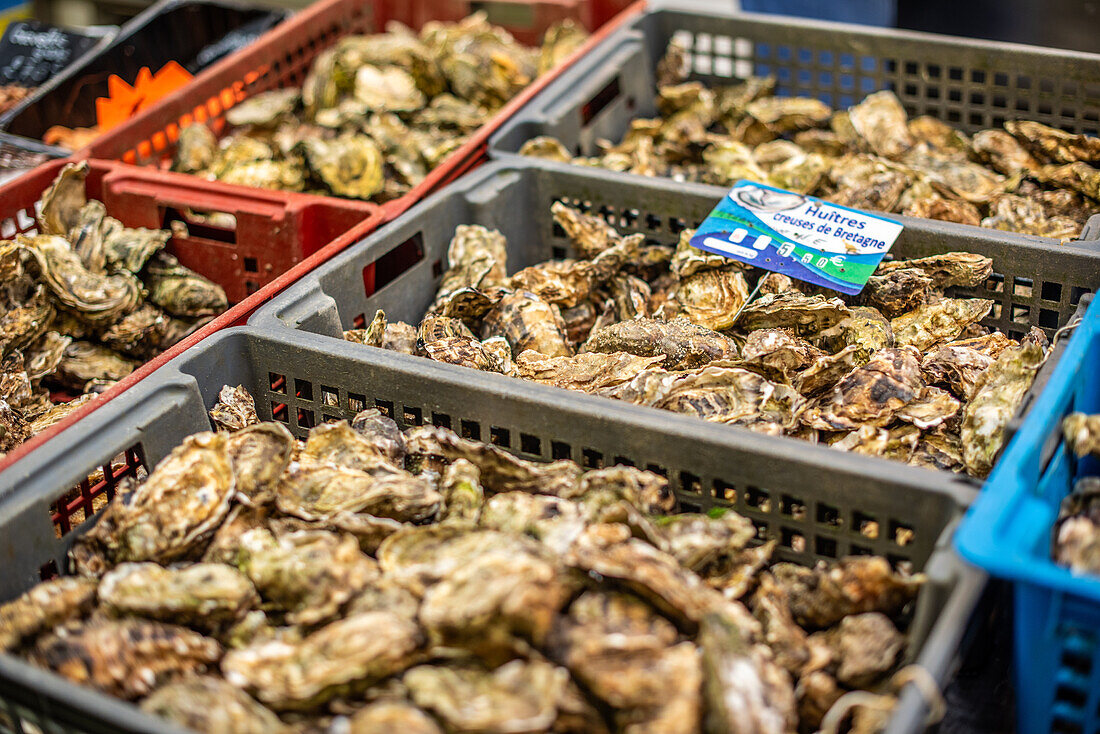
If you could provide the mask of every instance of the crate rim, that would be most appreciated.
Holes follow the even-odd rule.
[[[1090,295],[1082,299],[1086,315],[1071,337],[1046,386],[990,476],[979,499],[968,511],[955,537],[955,546],[964,559],[998,577],[1031,584],[1100,602],[1100,576],[1073,574],[1068,568],[1056,564],[1049,556],[1039,558],[1017,543],[1007,543],[1003,534],[1031,493],[1039,471],[1025,449],[1030,446],[1042,446],[1053,431],[1061,431],[1060,421],[1053,421],[1059,413],[1057,407],[1063,396],[1070,392],[1075,370],[1083,363],[1088,351],[1100,336],[1100,300]]]

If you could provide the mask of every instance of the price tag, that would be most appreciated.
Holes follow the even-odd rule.
[[[694,247],[731,258],[753,266],[851,295],[858,294],[903,230],[903,225],[892,220],[758,183],[743,181],[735,185],[700,226],[689,243]]]
[[[33,20],[11,21],[0,40],[0,84],[10,84],[29,87],[37,87],[68,66],[71,62],[94,46],[99,41],[98,37],[62,30],[56,27]]]

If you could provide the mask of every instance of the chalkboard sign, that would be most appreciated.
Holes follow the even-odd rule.
[[[33,87],[41,85],[95,45],[101,38],[62,29],[32,20],[21,20],[9,23],[0,41],[0,84]]]

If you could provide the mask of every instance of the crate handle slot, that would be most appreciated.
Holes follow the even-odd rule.
[[[231,244],[237,244],[237,217],[232,213],[214,210],[200,210],[187,207],[161,207],[162,213],[162,229],[170,229],[173,222],[181,222],[185,224],[190,236]]]
[[[423,233],[418,231],[416,234],[392,248],[384,254],[364,267],[362,272],[365,296],[369,297],[424,260]]]

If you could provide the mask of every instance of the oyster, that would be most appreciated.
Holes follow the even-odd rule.
[[[805,296],[795,293],[783,294],[766,294],[746,306],[740,315],[739,328],[748,331],[759,329],[788,329],[799,335],[818,333],[841,322],[850,312],[840,299],[821,296]]]
[[[238,618],[255,605],[259,598],[253,585],[246,577],[230,566],[212,563],[199,563],[172,571],[154,563],[126,563],[118,566],[104,576],[98,590],[101,603],[120,615],[132,615],[189,626],[206,631],[211,631]]]
[[[236,484],[226,446],[225,434],[201,433],[190,436],[155,468],[143,484],[126,492],[110,503],[94,527],[77,541],[71,552],[74,565],[83,574],[98,576],[116,564],[128,561],[154,561],[165,563],[183,558],[202,547],[228,514]]]
[[[556,719],[559,700],[563,697],[568,676],[564,670],[546,662],[514,660],[490,671],[473,664],[422,665],[409,670],[402,679],[416,705],[433,713],[444,722],[450,732],[484,732],[488,734],[523,734],[548,730]]]
[[[499,232],[476,225],[459,225],[448,247],[447,259],[449,266],[440,284],[437,303],[443,298],[463,288],[477,289],[504,284],[507,256],[505,238]]]
[[[70,576],[56,578],[36,586],[21,596],[0,606],[0,651],[6,652],[13,649],[22,642],[90,610],[96,599],[96,581]]]
[[[49,235],[38,235],[31,238],[20,236],[19,242],[26,246],[36,261],[43,282],[57,301],[80,319],[90,324],[100,324],[113,321],[136,308],[141,298],[141,288],[134,276],[124,273],[109,275],[98,275],[87,270],[67,240],[62,237]]]
[[[461,459],[467,460],[478,468],[481,483],[487,492],[521,491],[569,497],[577,490],[580,472],[576,465],[568,461],[558,461],[546,464],[522,460],[495,446],[464,439],[447,429],[434,426],[425,426],[412,429],[406,433],[408,453],[410,457],[439,457],[449,462]]]
[[[148,694],[161,684],[192,673],[200,673],[220,659],[222,650],[217,642],[188,629],[145,620],[134,619],[91,623],[60,634],[51,635],[39,641],[33,653],[36,662],[75,683],[89,686],[119,698],[132,699]]]
[[[1091,454],[1100,456],[1100,415],[1091,415],[1075,412],[1067,416],[1063,421],[1062,427],[1067,447],[1071,451],[1079,458]]]
[[[134,229],[118,227],[105,236],[102,245],[107,264],[113,269],[138,274],[153,255],[164,248],[173,234],[167,230],[155,230],[143,228]]]
[[[837,623],[849,615],[875,611],[890,615],[896,614],[914,598],[925,578],[922,574],[908,575],[893,571],[885,559],[871,556],[847,557],[829,565],[821,564],[811,569],[788,563],[776,564],[770,569],[777,583],[788,597],[791,611],[797,623],[805,628],[825,628]]]
[[[418,651],[422,641],[420,631],[413,622],[386,611],[365,613],[330,623],[296,643],[275,640],[229,651],[221,662],[222,673],[230,684],[245,689],[262,703],[277,710],[308,710],[317,708],[339,694],[359,690],[404,670],[417,661]]]
[[[547,136],[538,136],[525,141],[521,147],[519,153],[521,155],[566,163],[572,160],[571,154],[560,141],[555,138]]]
[[[978,288],[992,275],[993,263],[991,259],[974,253],[956,252],[950,252],[911,260],[900,260],[881,262],[876,272],[884,275],[902,269],[917,269],[932,279],[932,288],[943,289],[953,286],[968,288]]]
[[[995,457],[1003,444],[1005,427],[1015,413],[1046,357],[1043,349],[1031,342],[1003,350],[992,365],[980,376],[974,385],[972,398],[964,408],[962,425],[960,433],[965,464],[968,471],[976,476],[985,476],[991,468]]]
[[[741,628],[719,615],[711,615],[703,619],[699,636],[704,677],[703,694],[707,704],[707,731],[746,731],[778,734],[792,730],[797,722],[794,690],[788,674],[773,661],[768,647],[752,645]]]
[[[220,390],[218,402],[209,412],[216,428],[229,431],[236,431],[260,422],[256,411],[254,399],[248,391],[241,385],[234,387],[226,385]]]
[[[348,724],[350,734],[388,734],[399,731],[405,734],[443,734],[443,731],[431,716],[412,704],[398,701],[379,701],[368,705],[352,716]]]
[[[1052,558],[1058,564],[1069,567],[1075,574],[1100,574],[1100,548],[1097,541],[1100,536],[1097,531],[1100,490],[1100,484],[1095,477],[1084,477],[1077,481],[1072,492],[1062,500],[1057,519],[1052,530]]]
[[[607,353],[624,352],[641,357],[664,356],[664,366],[668,369],[688,369],[702,366],[711,361],[737,357],[737,346],[727,337],[683,319],[664,321],[648,319],[636,319],[632,321],[614,324],[594,331],[585,344],[584,351]]]
[[[119,380],[130,374],[138,366],[137,362],[115,352],[108,347],[88,341],[72,341],[64,349],[63,354],[52,377],[61,384],[83,391],[90,381],[97,379]]]
[[[253,125],[264,127],[271,126],[278,122],[283,116],[292,113],[300,103],[300,94],[298,90],[292,88],[273,90],[257,94],[237,104],[226,112],[226,121],[233,126]]]
[[[188,173],[199,173],[212,166],[218,155],[217,139],[209,128],[204,123],[193,123],[181,129],[177,145],[177,151],[172,164],[172,170]]]
[[[1063,163],[1072,163],[1078,161],[1095,161],[1100,159],[1100,141],[1089,135],[1068,133],[1034,121],[1017,120],[1005,122],[1004,126],[1007,131],[1045,160]]]
[[[899,100],[893,92],[885,90],[867,96],[861,103],[854,106],[848,112],[852,127],[874,153],[887,158],[898,159],[912,146],[914,142],[906,125],[906,113]]]
[[[953,340],[961,334],[966,327],[985,317],[993,307],[993,301],[985,299],[956,299],[944,298],[935,303],[919,307],[892,320],[891,325],[896,344],[900,346],[912,346],[923,352],[939,345]]]
[[[1022,172],[1036,171],[1041,165],[1029,151],[1009,134],[999,130],[984,130],[975,134],[972,141],[972,148],[977,155],[1000,173],[1010,176]]]
[[[305,156],[311,170],[337,195],[352,198],[368,199],[380,192],[384,182],[384,165],[383,156],[371,138],[363,135],[347,134],[330,141],[312,138],[303,141]]]
[[[836,679],[843,685],[855,688],[869,688],[894,668],[895,661],[905,646],[905,640],[888,616],[879,612],[869,612],[846,616],[834,629],[819,634],[837,662]]]
[[[141,702],[140,707],[143,711],[172,721],[193,731],[224,732],[233,732],[237,734],[280,734],[288,730],[274,713],[258,703],[241,690],[213,676],[202,676],[171,683],[159,688]]]
[[[152,258],[144,272],[144,281],[149,291],[148,300],[175,316],[191,318],[216,315],[226,310],[228,302],[225,292],[220,286],[182,265],[172,256],[162,252]]]
[[[520,290],[503,297],[484,317],[483,337],[501,336],[506,339],[514,354],[519,354],[529,348],[548,357],[558,357],[569,356],[572,352],[564,332],[564,324],[558,309],[529,291]]]
[[[869,362],[853,371],[838,383],[830,396],[819,404],[811,407],[802,415],[802,422],[820,430],[855,430],[865,425],[887,426],[900,410],[915,399],[923,386],[920,368],[920,353],[911,347],[881,349],[876,352]]]
[[[676,297],[686,318],[693,323],[715,331],[726,329],[732,326],[735,318],[748,298],[748,285],[739,267],[728,267],[720,269],[711,269],[696,273],[681,281],[676,292]]]
[[[547,358],[532,349],[519,355],[515,361],[515,376],[550,385],[587,392],[595,392],[620,385],[630,380],[642,372],[664,361],[664,356],[640,357],[624,352],[614,352],[606,354],[599,352],[587,352],[568,357]]]
[[[440,484],[440,491],[443,497],[443,505],[439,514],[439,523],[472,527],[477,525],[485,496],[480,481],[480,470],[470,462],[464,459],[457,459],[448,465],[444,471]]]
[[[289,624],[312,625],[335,617],[343,605],[378,576],[377,564],[361,552],[356,538],[320,531],[300,531],[288,533],[276,539],[269,531],[259,528],[245,532],[241,537],[236,562],[241,571],[251,580],[270,609],[284,612]]]
[[[67,163],[41,197],[41,206],[37,215],[38,224],[43,235],[58,235],[64,237],[78,224],[81,212],[86,203],[85,182],[88,172],[88,162]]]

